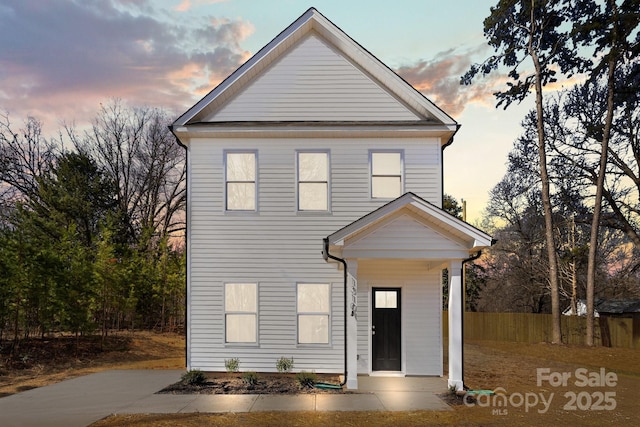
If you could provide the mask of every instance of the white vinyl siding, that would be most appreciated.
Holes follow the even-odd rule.
[[[370,310],[370,295],[368,283],[361,279],[358,281],[357,300],[357,309],[356,313],[358,322],[357,327],[357,346],[358,360],[357,365],[358,374],[368,374],[370,371],[369,361],[370,363],[370,355],[369,351],[371,334],[371,320],[369,316]]]
[[[412,251],[426,258],[435,258],[444,251],[455,257],[464,257],[467,253],[463,242],[443,232],[428,228],[414,213],[400,212],[388,218],[373,230],[366,230],[349,240],[348,245],[343,252],[344,257],[360,257],[364,258],[381,256],[386,252],[389,258],[394,258],[393,254],[403,253],[407,254]]]
[[[403,171],[402,152],[382,151],[371,151],[370,155],[371,171],[371,198],[378,198],[394,199],[403,194],[402,188],[403,186]]]
[[[205,121],[302,121],[306,120],[351,121],[418,121],[419,116],[387,91],[375,80],[353,63],[337,52],[329,43],[312,34],[302,40],[233,97],[228,103],[208,117]]]
[[[256,193],[257,189],[256,180],[256,152],[227,152],[225,159],[226,170],[225,179],[226,209],[230,211],[256,211]]]
[[[264,372],[275,372],[275,362],[280,356],[294,357],[297,370],[343,373],[344,355],[342,273],[335,264],[325,262],[321,255],[322,239],[386,203],[385,199],[371,199],[369,187],[369,149],[382,150],[401,145],[405,158],[405,191],[411,191],[437,205],[441,204],[440,142],[439,138],[193,138],[189,145],[189,240],[188,244],[190,304],[189,367],[213,371],[225,371],[224,358],[240,357],[244,368]],[[329,163],[331,195],[331,215],[300,215],[297,209],[297,176],[296,153],[319,147],[331,154]],[[331,283],[330,343],[318,351],[317,346],[301,346],[297,341],[296,283],[302,279],[307,283]],[[225,346],[224,312],[224,282],[259,283],[258,309],[259,317],[256,346]],[[225,151],[234,152],[252,151],[259,153],[256,169],[258,212],[251,215],[228,215],[224,209]]]
[[[344,373],[344,275],[335,262],[326,262],[321,255],[322,239],[388,202],[390,198],[372,198],[371,150],[402,152],[401,193],[410,191],[440,207],[442,198],[442,145],[454,133],[456,123],[324,18],[309,10],[310,16],[285,30],[176,122],[175,132],[188,151],[187,188],[187,368],[209,371],[225,371],[224,359],[239,357],[244,371],[276,372],[276,361],[282,356],[295,358],[295,370]],[[425,339],[425,334],[439,334],[440,309],[439,286],[423,262],[405,265],[380,263],[382,286],[402,288],[402,312],[417,321],[402,319],[404,333],[417,333],[419,356],[406,356],[407,373],[436,372],[423,364],[443,365],[441,355],[432,360],[433,352],[442,348],[441,342]],[[370,287],[367,264],[362,264],[363,280],[358,279],[358,369],[368,373]],[[298,282],[328,285],[329,301],[328,312],[298,312]],[[327,152],[327,179],[300,179],[297,153],[319,151]],[[226,309],[225,284],[255,284],[255,309],[235,311]],[[298,316],[308,316],[308,324],[321,324],[322,344],[298,343]],[[251,324],[250,316],[255,316],[255,329],[244,335],[237,331],[236,340],[256,339],[250,343],[227,343],[227,324]],[[255,166],[240,168],[239,177],[227,160],[228,154],[249,166],[252,152]],[[310,199],[300,195],[300,184],[321,197]],[[324,194],[312,188],[326,187],[326,209],[322,202]],[[407,272],[408,282],[397,280]],[[402,342],[413,345],[412,338]],[[420,364],[418,358],[430,359]]]
[[[303,211],[327,211],[329,207],[329,156],[327,152],[297,152],[298,202],[298,210]]]
[[[439,376],[443,375],[441,325],[441,272],[439,265],[431,268],[423,261],[399,260],[358,261],[358,353],[360,357],[358,364],[358,374],[369,374],[371,367],[369,357],[371,346],[371,297],[373,287],[401,287],[402,343],[402,370],[407,375],[432,375]]]
[[[330,286],[327,284],[298,284],[297,289],[298,344],[329,344],[329,339],[330,296]]]
[[[225,286],[225,342],[230,343],[257,343],[257,284],[253,283],[227,283]]]
[[[442,350],[443,352],[442,327],[441,269],[436,268],[424,273],[424,277],[407,280],[404,290],[403,301],[403,320],[405,348],[405,363],[407,375],[443,375]]]

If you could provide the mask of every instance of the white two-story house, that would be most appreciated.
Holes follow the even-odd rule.
[[[295,370],[345,374],[346,386],[357,389],[357,374],[443,375],[442,270],[448,267],[450,284],[449,329],[449,385],[462,388],[461,264],[492,243],[489,235],[443,212],[443,149],[452,142],[459,124],[312,7],[176,121],[171,129],[187,151],[188,173],[187,294],[187,368],[224,372],[226,359],[239,358],[241,370],[273,372],[280,357],[294,358]]]

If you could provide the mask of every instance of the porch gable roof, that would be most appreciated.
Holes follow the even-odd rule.
[[[480,230],[448,213],[442,209],[432,204],[413,193],[409,192],[375,210],[328,236],[328,244],[335,247],[342,247],[349,246],[350,241],[358,241],[362,235],[370,235],[389,225],[392,220],[403,212],[416,219],[423,227],[431,229],[440,236],[442,241],[447,240],[451,241],[453,246],[458,247],[461,251],[470,254],[492,245],[492,237]],[[454,257],[452,251],[448,251],[450,257]],[[399,250],[398,246],[390,249]]]

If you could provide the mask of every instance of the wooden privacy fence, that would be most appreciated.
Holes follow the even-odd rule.
[[[464,338],[472,340],[485,340],[527,342],[551,342],[552,315],[548,314],[518,313],[466,312],[464,319]],[[609,317],[603,316],[595,319],[595,344],[613,347],[640,348],[640,319]],[[586,332],[586,318],[575,316],[562,316],[561,321],[563,343],[572,344],[584,344]],[[443,330],[446,337],[448,333],[448,313],[443,311]]]

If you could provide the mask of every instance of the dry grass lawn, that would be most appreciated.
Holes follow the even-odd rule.
[[[314,426],[323,427],[329,425],[354,426],[410,426],[423,425],[446,426],[600,426],[605,425],[640,426],[640,408],[636,391],[640,389],[640,351],[631,349],[574,346],[542,344],[527,344],[507,342],[470,342],[465,347],[465,369],[467,373],[466,382],[472,389],[495,389],[501,386],[514,403],[504,407],[455,405],[451,412],[359,412],[325,413],[321,412],[213,414],[140,415],[110,417],[94,424],[93,427],[134,426],[227,426],[231,425],[264,426]],[[617,374],[617,385],[609,387],[576,387],[575,370],[584,368],[589,376],[599,374],[601,368]],[[547,382],[537,386],[537,368],[549,368],[550,372],[570,372],[566,387],[553,387]],[[615,410],[579,410],[578,403],[584,407],[588,398],[593,405],[598,398],[596,392],[614,392]],[[553,392],[547,412],[541,413],[545,407],[541,402],[527,409],[524,404],[519,406],[518,396],[533,398],[534,392],[538,397],[542,393],[548,401]],[[581,401],[576,403],[576,410],[565,410],[564,406],[570,404],[571,393],[582,396]]]
[[[36,339],[29,343],[23,343],[19,354],[9,363],[9,356],[2,354],[0,358],[0,397],[43,386],[80,376],[111,369],[180,369],[185,367],[184,350],[185,341],[183,335],[171,334],[162,334],[142,331],[133,333],[123,332],[110,336],[105,344],[105,351],[99,351],[99,336],[82,341],[79,354],[75,353],[75,340],[71,337],[58,337],[54,339],[42,340]]]
[[[112,416],[93,424],[94,427],[129,426],[219,426],[240,425],[263,426],[325,426],[330,425],[353,426],[413,426],[417,425],[458,426],[486,425],[497,426],[598,426],[606,425],[640,426],[640,407],[637,403],[640,386],[640,350],[613,348],[591,348],[576,346],[483,341],[466,343],[465,348],[465,360],[466,384],[473,389],[495,389],[501,387],[512,402],[505,407],[455,405],[450,412],[338,412],[334,413],[312,412],[278,412],[231,414],[187,414]],[[22,370],[0,369],[0,396],[107,369],[178,369],[184,367],[184,338],[178,335],[138,332],[134,334],[123,333],[120,340],[115,340],[111,351],[94,354],[90,357],[70,358],[63,363],[58,359],[55,364],[42,361]],[[577,387],[575,373],[579,367],[590,373],[599,373],[601,368],[617,374],[617,385],[609,387]],[[570,403],[570,394],[581,395],[579,404],[595,403],[599,393],[614,393],[615,408],[611,410],[565,410],[564,406]],[[567,372],[571,374],[566,386],[552,387],[547,381],[538,387],[536,380],[536,368],[549,368],[550,372]],[[540,403],[527,409],[515,398],[528,395],[532,400],[534,393],[547,399],[554,393],[546,413],[538,412],[545,407]]]

